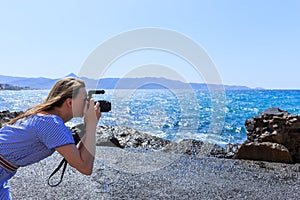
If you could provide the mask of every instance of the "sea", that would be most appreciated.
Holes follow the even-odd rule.
[[[247,137],[245,125],[245,121],[260,114],[266,109],[276,107],[294,114],[300,115],[300,90],[228,90],[216,95],[207,90],[189,90],[145,89],[129,90],[122,89],[118,90],[106,90],[104,95],[94,95],[94,100],[109,100],[112,104],[112,110],[107,113],[103,113],[98,125],[125,126],[130,127],[142,132],[145,132],[155,136],[174,141],[185,139],[191,139],[218,144],[222,146],[228,144],[243,143]],[[41,103],[47,96],[49,90],[2,90],[0,93],[0,111],[24,111],[34,105]],[[72,126],[83,121],[79,117],[67,122],[67,126]]]

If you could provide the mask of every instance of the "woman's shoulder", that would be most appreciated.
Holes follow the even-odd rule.
[[[39,114],[35,114],[33,117],[39,120],[53,120],[60,121],[64,122],[63,121],[58,115],[50,114],[46,115],[42,114],[37,113]]]
[[[53,124],[60,125],[64,125],[64,122],[63,121],[59,116],[55,115],[46,115],[34,114],[36,115],[32,116],[32,120],[36,122],[36,123]]]
[[[70,132],[72,131],[68,128],[60,117],[56,115],[40,115],[36,114],[38,115],[33,116],[33,122],[35,125],[35,130],[37,133],[44,134],[48,132],[53,132],[51,133],[58,132],[56,133],[65,132]]]

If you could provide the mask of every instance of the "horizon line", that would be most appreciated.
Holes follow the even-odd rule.
[[[124,78],[133,79],[154,78],[160,78],[173,81],[177,81],[188,84],[197,84],[214,85],[233,86],[242,87],[246,87],[252,90],[300,90],[300,88],[267,88],[259,86],[257,87],[253,87],[245,85],[235,84],[225,84],[227,83],[219,84],[199,82],[193,82],[195,81],[187,82],[183,82],[182,80],[178,80],[165,77],[154,77],[148,76],[150,77],[144,76],[146,77],[126,77]],[[59,77],[53,77],[37,76],[19,75],[8,75],[0,74],[0,76],[4,76],[18,78],[45,78],[55,80],[61,79],[61,78],[70,76],[70,77],[74,76],[78,78],[84,78],[96,80],[107,79],[121,79],[124,77],[102,77],[98,79],[93,78],[85,77],[84,76],[80,77],[74,73],[70,73],[65,76]]]

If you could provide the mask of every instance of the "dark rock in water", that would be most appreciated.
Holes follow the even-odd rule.
[[[104,141],[108,138],[113,139],[113,138],[117,139],[121,147],[126,148],[141,148],[158,150],[160,149],[171,142],[171,141],[160,138],[149,134],[143,133],[129,127],[113,126],[98,126],[97,131],[97,143],[102,142],[106,142]]]
[[[21,111],[19,112],[13,112],[5,111],[1,111],[0,114],[0,128],[4,126],[4,124],[8,122],[12,119],[20,115],[21,114],[25,113]]]
[[[96,146],[109,146],[123,148],[138,148],[153,149],[158,150],[162,148],[166,145],[172,141],[167,140],[141,132],[129,127],[113,126],[98,126],[97,129]],[[84,133],[84,124],[79,124],[71,128],[72,132],[79,134],[81,138]]]
[[[103,134],[99,133],[101,134],[97,134],[97,138],[96,145],[99,146],[105,146],[116,147],[123,148],[120,144],[118,140],[113,135],[107,134]],[[83,123],[82,123],[70,128],[73,134],[73,136],[77,134],[80,137],[78,138],[82,138],[85,132],[85,127]]]
[[[271,108],[266,110],[258,116],[251,119],[247,119],[245,123],[246,128],[247,132],[247,141],[242,145],[237,154],[234,158],[243,159],[247,159],[269,161],[290,163],[291,162],[300,162],[300,117],[296,115],[287,112],[278,108]]]

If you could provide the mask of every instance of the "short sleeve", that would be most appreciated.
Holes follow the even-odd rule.
[[[53,149],[67,144],[71,144],[75,143],[73,138],[72,133],[65,125],[61,118],[58,117],[54,115],[49,115],[47,116],[39,116],[39,118],[37,122],[35,127],[37,138],[49,149]]]

